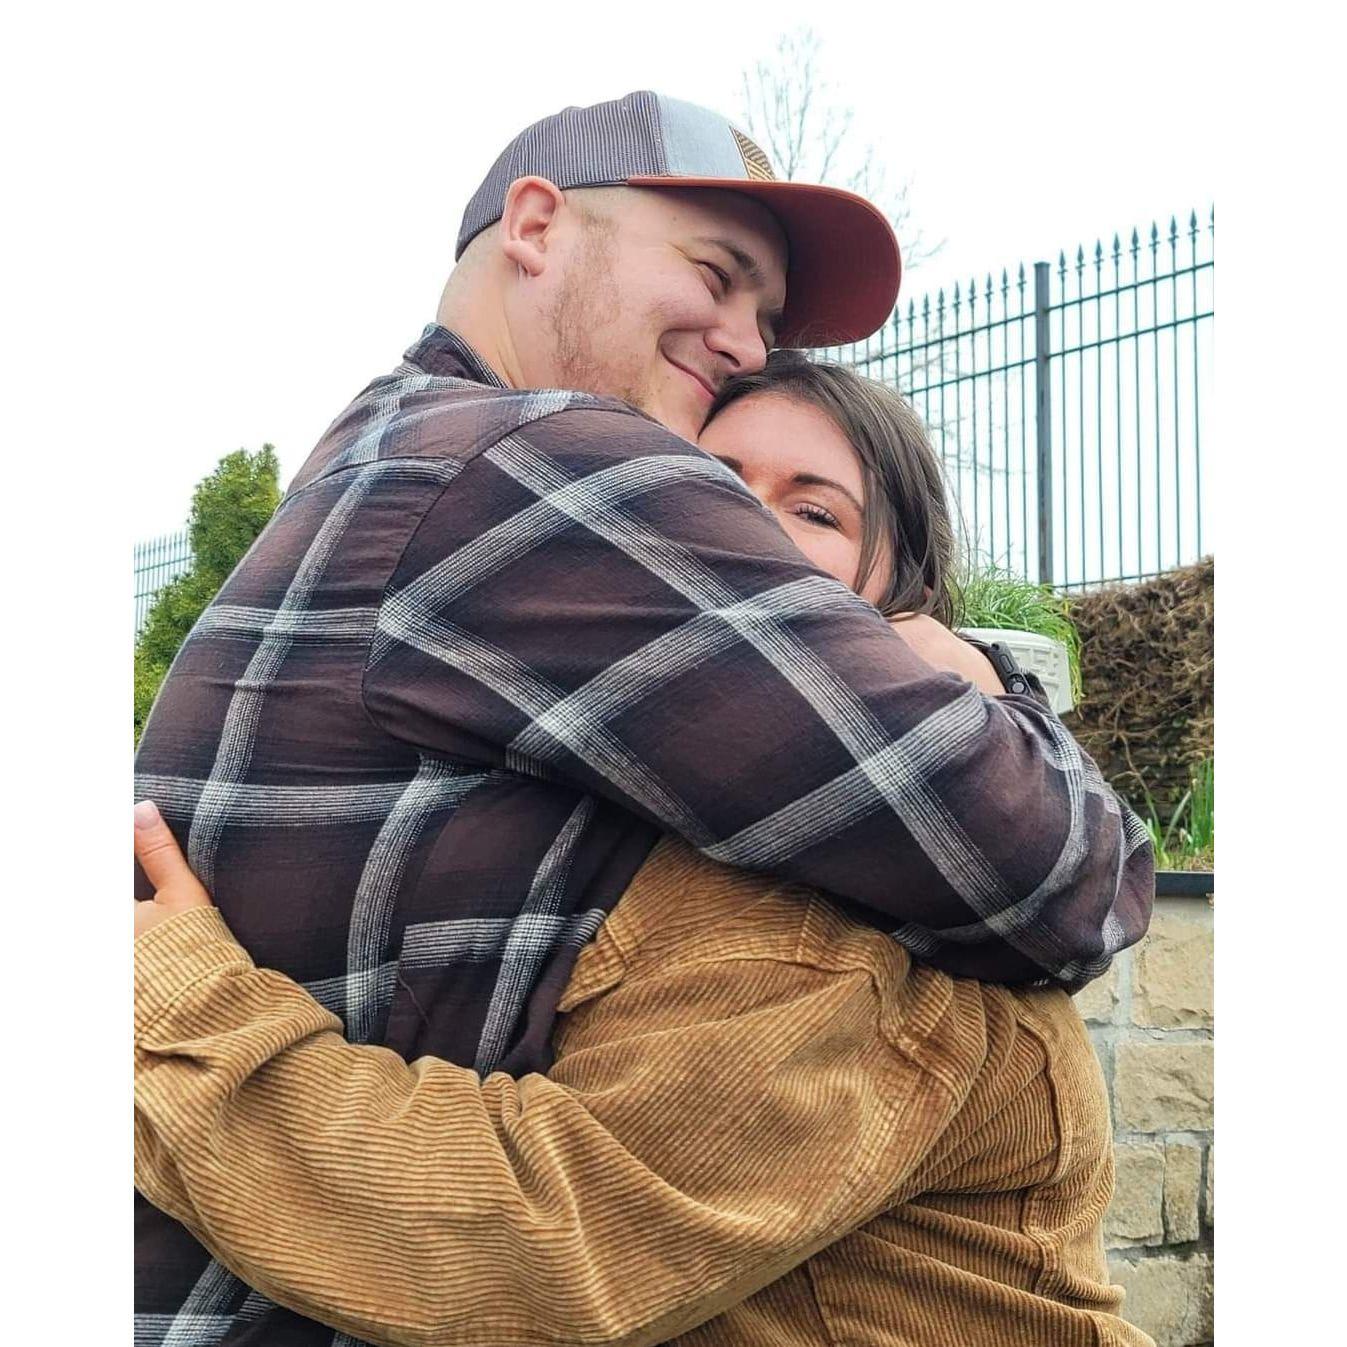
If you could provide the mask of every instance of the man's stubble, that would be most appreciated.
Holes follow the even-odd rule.
[[[586,218],[584,247],[577,264],[569,270],[558,291],[556,302],[547,316],[554,338],[554,359],[561,387],[618,398],[648,412],[648,396],[636,371],[619,368],[614,360],[600,355],[606,331],[616,325],[623,312],[621,293],[613,274],[615,224],[604,216],[593,215]]]

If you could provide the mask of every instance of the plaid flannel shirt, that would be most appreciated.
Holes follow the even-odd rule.
[[[568,391],[508,390],[457,335],[431,326],[395,372],[371,384],[327,431],[269,525],[185,642],[155,706],[138,750],[136,792],[159,803],[233,931],[259,964],[287,972],[343,1020],[348,1039],[517,1075],[546,1068],[555,1009],[575,961],[663,832],[677,833],[712,858],[821,888],[934,964],[963,977],[1082,985],[1145,931],[1153,891],[1146,832],[1051,712],[1029,697],[990,698],[919,661],[872,607],[810,565],[730,470],[621,402]],[[181,1227],[137,1198],[137,1343],[318,1343],[350,1341],[269,1303],[213,1262]]]

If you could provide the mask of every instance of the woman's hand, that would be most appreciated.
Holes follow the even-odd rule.
[[[136,938],[169,918],[191,908],[212,906],[210,896],[192,872],[175,838],[154,804],[144,800],[134,807],[134,856],[156,891],[153,899],[135,902],[135,932]]]
[[[972,683],[987,695],[1002,696],[1006,691],[989,659],[978,649],[926,614],[907,614],[889,618],[890,625],[909,645],[918,656],[935,669],[952,672]]]

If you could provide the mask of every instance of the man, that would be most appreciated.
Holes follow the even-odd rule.
[[[136,792],[160,802],[233,930],[258,963],[290,974],[343,1020],[347,1039],[519,1076],[548,1067],[554,1017],[576,960],[665,831],[714,859],[808,883],[842,899],[929,961],[960,975],[1078,986],[1145,929],[1150,871],[1142,834],[1054,718],[1023,697],[992,701],[916,659],[868,607],[808,566],[730,473],[687,443],[724,378],[760,368],[769,345],[844,341],[867,335],[891,312],[899,277],[898,249],[878,212],[844,193],[773,181],[759,150],[715,115],[650,93],[539,122],[503,153],[467,209],[437,325],[335,422],[293,484],[278,514],[185,644],[141,739]],[[327,1342],[332,1335],[248,1292],[178,1226],[141,1202],[137,1246],[138,1341]],[[766,1248],[759,1273],[788,1255]]]

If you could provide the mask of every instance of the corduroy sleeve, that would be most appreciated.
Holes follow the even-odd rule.
[[[882,1009],[872,970],[751,956],[730,941],[719,958],[651,961],[626,978],[621,951],[601,935],[594,955],[613,975],[567,1019],[559,1058],[550,1076],[488,1077],[428,1057],[409,1065],[384,1048],[346,1044],[333,1017],[284,976],[254,967],[214,909],[201,908],[167,921],[137,941],[136,1182],[148,1198],[185,1224],[221,1262],[258,1290],[300,1313],[379,1344],[657,1344],[722,1312],[876,1213],[944,1130],[959,1107],[948,1079],[937,1080],[879,1034]]]
[[[918,956],[955,975],[1009,983],[1049,979],[1072,990],[1105,970],[1112,955],[1144,934],[1151,908],[1151,853],[1145,830],[1052,712],[1028,696],[992,697],[919,659],[869,604],[807,562],[772,518],[724,466],[636,414],[598,406],[563,409],[488,447],[469,462],[415,531],[381,602],[364,679],[365,708],[383,729],[423,751],[562,779],[617,802],[725,864],[783,876],[862,906]]]

